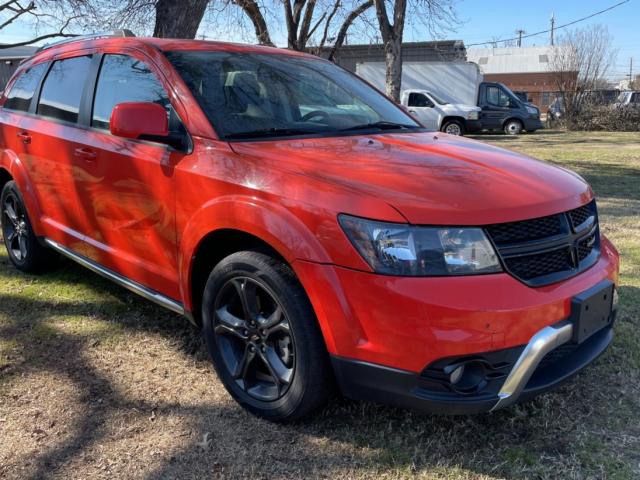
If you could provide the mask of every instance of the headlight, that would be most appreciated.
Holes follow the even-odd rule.
[[[539,111],[537,108],[529,106],[526,106],[526,109],[529,114],[534,115],[539,115]]]
[[[479,117],[479,112],[477,111],[473,111],[468,113],[466,118],[469,120],[477,120]]]
[[[404,276],[426,276],[463,275],[501,272],[501,267],[493,247],[481,228],[468,228],[418,227],[402,224],[379,222],[340,214],[339,223],[357,250],[377,273]]]

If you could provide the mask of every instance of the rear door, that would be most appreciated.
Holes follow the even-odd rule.
[[[179,299],[175,221],[175,206],[174,171],[183,154],[163,144],[146,141],[127,139],[111,135],[109,128],[110,113],[116,104],[126,102],[154,102],[166,108],[170,119],[170,128],[177,130],[183,129],[174,112],[160,74],[143,55],[133,51],[129,54],[106,53],[96,60],[99,67],[94,91],[92,108],[87,109],[87,132],[73,147],[86,157],[76,172],[76,179],[83,209],[92,221],[85,233],[87,256],[99,264],[156,291],[175,299]]]
[[[76,251],[82,252],[83,243],[82,232],[86,230],[87,217],[81,208],[77,184],[75,180],[75,169],[77,160],[74,155],[73,142],[83,134],[77,123],[82,98],[92,59],[92,55],[75,54],[75,56],[55,59],[49,69],[36,94],[37,102],[32,102],[31,115],[25,115],[20,124],[20,134],[28,134],[21,159],[35,188],[35,193],[42,211],[40,220],[43,231],[43,235]]]

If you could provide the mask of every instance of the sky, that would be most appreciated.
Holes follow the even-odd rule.
[[[455,30],[446,34],[445,38],[463,40],[467,46],[473,44],[492,40],[514,38],[517,28],[529,33],[549,29],[552,11],[555,17],[556,26],[568,23],[612,6],[623,0],[532,0],[507,3],[502,0],[459,0],[456,4],[456,10],[461,23]],[[611,80],[616,81],[623,79],[629,72],[629,61],[633,57],[634,73],[640,73],[640,0],[628,0],[627,2],[609,11],[567,28],[584,27],[598,23],[606,26],[613,38],[613,47],[617,52],[616,60],[608,75]],[[33,27],[26,23],[15,23],[0,31],[0,43],[8,43],[27,39],[33,36]],[[405,41],[420,41],[433,39],[419,21],[405,31]],[[549,43],[549,33],[523,39],[523,45],[544,45]],[[222,35],[209,31],[204,31],[208,39],[216,39]],[[282,32],[271,34],[277,43],[281,44],[283,40]],[[223,40],[246,40],[246,38],[229,38],[228,32]],[[563,30],[558,30],[556,36],[561,35]],[[352,44],[358,39],[350,38]]]

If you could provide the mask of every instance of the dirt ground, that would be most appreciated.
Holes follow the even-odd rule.
[[[279,426],[252,417],[234,403],[214,375],[198,332],[181,318],[163,310],[67,261],[57,271],[41,276],[23,275],[11,267],[3,248],[0,254],[0,479],[85,478],[185,479],[194,478],[352,478],[492,479],[497,478],[627,479],[640,477],[640,134],[571,134],[548,132],[517,137],[491,136],[478,138],[573,168],[591,182],[598,196],[603,228],[622,253],[621,312],[613,347],[572,383],[528,403],[497,412],[470,417],[442,417],[338,399],[314,417],[296,425]]]

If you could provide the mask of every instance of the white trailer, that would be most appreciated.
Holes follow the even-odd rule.
[[[484,79],[477,64],[470,62],[460,62],[403,62],[402,85],[403,90],[424,90],[428,91],[452,104],[461,104],[475,106],[478,102],[478,89]],[[382,91],[385,91],[386,66],[384,62],[363,62],[356,65],[356,74],[357,74]]]

